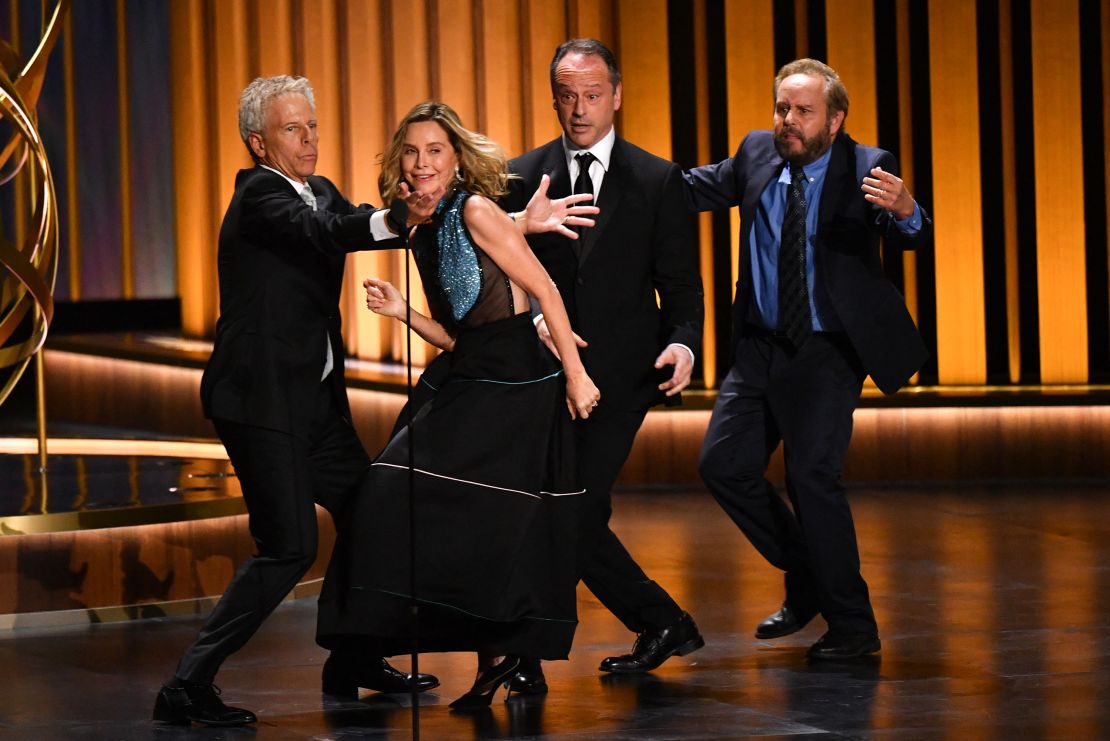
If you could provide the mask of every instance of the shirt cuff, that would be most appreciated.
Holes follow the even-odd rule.
[[[696,360],[693,350],[689,347],[681,343],[670,343],[667,347],[675,346],[681,348],[685,350],[689,353],[691,362],[692,366]]]
[[[371,215],[370,222],[370,228],[371,236],[374,241],[385,241],[398,238],[399,235],[393,233],[386,224],[386,216],[388,213],[388,209],[381,209],[376,211]]]
[[[895,224],[898,229],[904,233],[915,233],[921,230],[922,224],[922,219],[919,205],[915,201],[914,210],[910,217],[903,219],[895,219]]]

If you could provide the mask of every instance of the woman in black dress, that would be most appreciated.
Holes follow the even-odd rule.
[[[572,419],[588,417],[601,395],[583,368],[559,292],[528,247],[518,225],[491,200],[505,193],[508,180],[504,156],[497,144],[463,127],[454,111],[442,103],[422,103],[403,119],[383,160],[379,185],[388,203],[405,182],[413,191],[447,190],[432,221],[414,229],[411,243],[432,316],[407,311],[400,294],[387,283],[368,280],[368,305],[381,313],[410,320],[413,331],[448,353],[430,400],[415,411],[412,423],[401,428],[369,470],[360,494],[340,519],[337,542],[320,600],[318,643],[329,648],[356,643],[369,655],[393,655],[410,651],[414,643],[411,616],[414,578],[410,563],[410,508],[415,527],[415,601],[419,604],[418,651],[478,651],[480,668],[474,687],[451,707],[486,706],[497,687],[511,676],[521,659],[566,659],[576,625],[574,549],[581,492],[574,479]],[[561,366],[540,344],[530,318],[529,295],[539,302],[562,360]]]

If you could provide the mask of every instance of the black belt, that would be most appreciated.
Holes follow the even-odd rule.
[[[771,330],[750,322],[745,322],[744,327],[744,334],[746,335],[785,341],[790,342],[786,332],[779,330]],[[819,331],[813,330],[812,335],[834,338],[846,334],[842,331]]]

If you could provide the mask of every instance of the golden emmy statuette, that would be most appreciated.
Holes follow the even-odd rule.
[[[45,148],[38,129],[35,109],[42,86],[48,59],[62,28],[62,19],[68,8],[68,0],[60,0],[48,15],[45,3],[41,39],[32,53],[24,61],[10,43],[0,39],[0,136],[8,137],[0,150],[0,187],[15,190],[15,224],[0,224],[0,347],[0,405],[7,398],[32,359],[36,357],[37,396],[40,468],[46,470],[45,410],[41,351],[53,314],[53,293],[58,263],[58,209],[53,179]]]

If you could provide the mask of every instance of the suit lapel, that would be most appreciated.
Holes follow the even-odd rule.
[[[595,200],[595,205],[599,206],[600,212],[595,218],[595,226],[586,230],[580,239],[582,243],[578,251],[579,267],[585,263],[610,222],[626,189],[627,174],[629,167],[623,148],[622,140],[618,138],[615,142],[610,160],[610,166],[603,179],[601,189]]]
[[[847,205],[844,200],[851,197],[855,189],[853,181],[855,174],[854,142],[845,134],[839,134],[833,142],[825,183],[822,190],[818,224],[818,233],[835,215],[847,212]]]
[[[551,198],[561,198],[570,194],[571,186],[569,174],[561,138],[549,144],[542,162],[540,176],[547,173],[551,179],[548,193]],[[530,198],[532,193],[525,194]],[[538,178],[535,186],[539,184]]]

